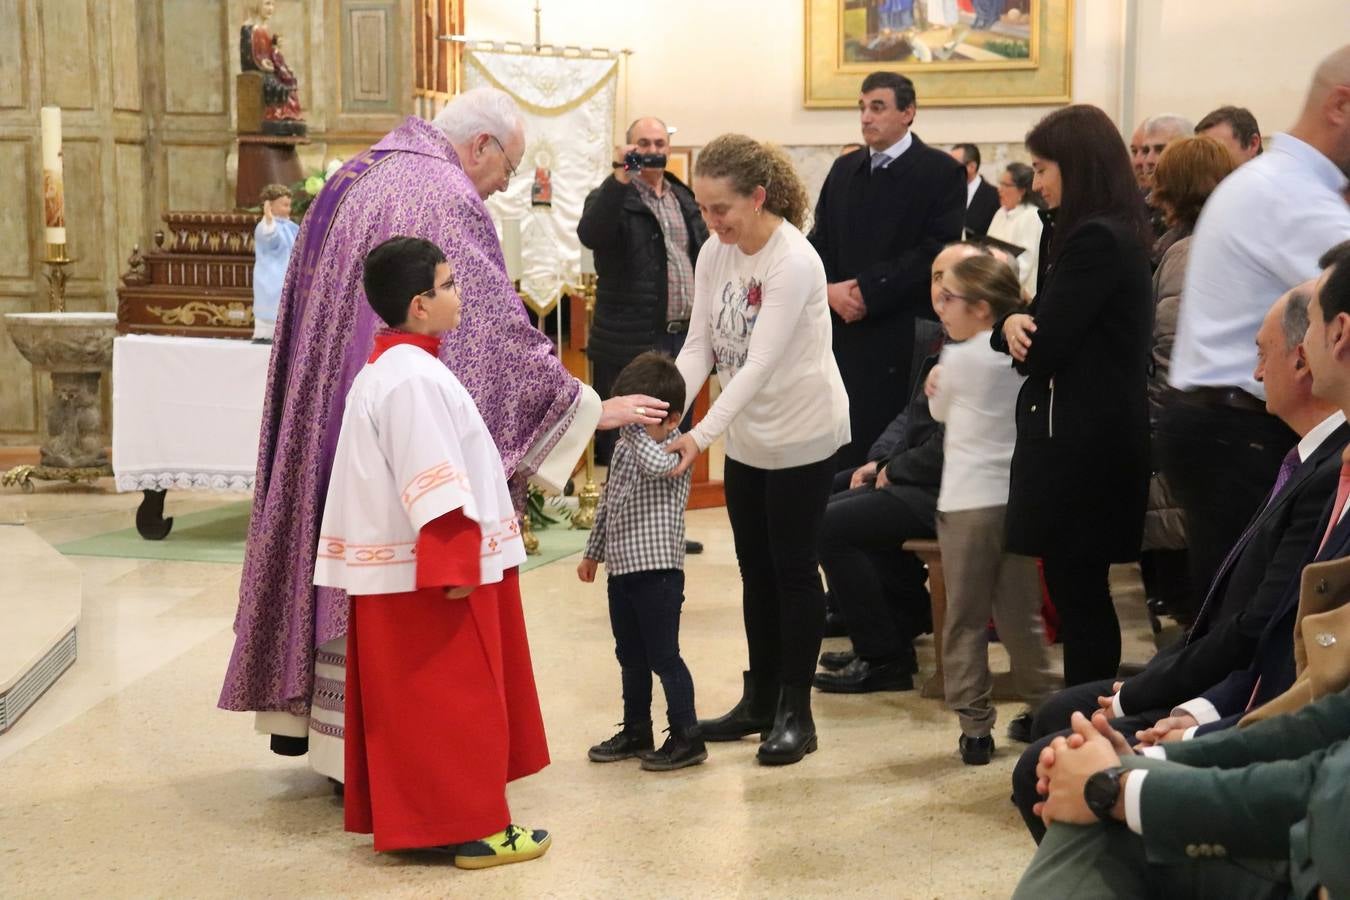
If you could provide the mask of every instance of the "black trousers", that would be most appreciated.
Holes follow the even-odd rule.
[[[1171,489],[1186,518],[1192,613],[1196,611],[1217,569],[1274,484],[1282,460],[1298,438],[1280,419],[1266,413],[1225,407],[1202,407],[1174,397],[1162,408],[1155,431],[1158,461]]]
[[[613,395],[612,389],[614,381],[625,366],[602,360],[592,360],[592,386],[602,401],[610,399]],[[608,466],[618,435],[618,428],[596,432],[595,439],[596,464]],[[658,337],[657,343],[652,349],[665,353],[673,358],[678,357],[686,338],[686,333],[672,334],[661,333]],[[692,426],[692,403],[689,412],[679,426],[686,434]]]
[[[923,564],[912,554],[899,549],[904,540],[935,537],[934,526],[892,491],[865,486],[833,496],[826,508],[820,547],[821,562],[835,602],[846,622],[855,652],[868,661],[916,663],[912,638],[921,631],[928,601]]]
[[[1012,799],[1035,841],[1039,844],[1046,830],[1043,822],[1031,809],[1041,799],[1036,790],[1036,767],[1041,752],[1056,736],[1069,734],[1071,714],[1076,711],[1090,717],[1098,708],[1097,697],[1110,695],[1115,678],[1081,684],[1059,691],[1046,700],[1036,712],[1033,722],[1033,736],[1037,739],[1023,751],[1014,769],[1012,779]],[[1112,725],[1134,744],[1136,732],[1152,726],[1159,719],[1169,714],[1167,709],[1126,716],[1112,720]]]
[[[820,580],[818,549],[821,526],[835,468],[832,457],[803,466],[770,470],[749,466],[728,457],[725,464],[724,490],[743,587],[743,608],[751,674],[759,696],[777,696],[779,686],[810,686],[814,674],[824,626],[824,591]]]
[[[609,613],[621,672],[625,725],[651,721],[652,672],[660,679],[666,698],[668,722],[672,728],[693,726],[696,722],[692,677],[679,652],[679,626],[684,594],[684,572],[678,568],[635,572],[610,576],[608,580]]]
[[[1120,627],[1109,589],[1109,560],[1064,554],[1048,554],[1042,560],[1045,583],[1060,620],[1059,637],[1063,645],[1065,683],[1069,686],[1115,677],[1121,656],[1121,636]]]

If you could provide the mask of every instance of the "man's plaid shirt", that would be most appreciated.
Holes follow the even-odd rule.
[[[642,200],[657,219],[663,233],[667,262],[667,321],[687,321],[691,315],[694,291],[694,270],[689,254],[689,235],[681,206],[674,190],[667,184],[663,193],[659,196],[654,188],[640,177],[634,177],[631,183],[635,185]]]
[[[680,457],[665,450],[681,433],[676,428],[660,444],[652,439],[640,424],[623,427],[612,455],[608,477],[584,553],[586,558],[604,562],[610,576],[642,571],[682,568],[685,554],[684,514],[690,492],[693,471],[687,469],[681,476],[672,478],[667,474],[677,467]]]

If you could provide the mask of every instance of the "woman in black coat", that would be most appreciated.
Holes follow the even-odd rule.
[[[1027,377],[1016,410],[1017,438],[1012,464],[1006,542],[1008,552],[1042,557],[1047,586],[1061,618],[1067,685],[1114,677],[1120,661],[1121,636],[1107,581],[1110,563],[1138,560],[1150,472],[1147,379],[1152,317],[1147,218],[1122,138],[1106,115],[1094,106],[1074,105],[1047,115],[1027,136],[1037,188],[1047,200],[1038,293],[1027,314],[1011,314],[995,328],[990,344],[1013,357],[1015,367]]]

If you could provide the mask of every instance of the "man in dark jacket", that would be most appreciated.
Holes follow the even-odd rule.
[[[978,147],[970,143],[955,144],[951,152],[952,157],[963,166],[966,178],[966,205],[964,223],[964,237],[971,238],[986,235],[991,222],[1000,205],[998,190],[983,179],[979,172],[981,159]]]
[[[608,398],[617,373],[640,353],[655,349],[677,357],[684,342],[694,298],[694,264],[708,233],[690,189],[664,168],[669,147],[667,127],[661,120],[649,117],[636,120],[626,134],[626,145],[616,149],[613,174],[587,196],[577,230],[581,243],[593,250],[598,279],[595,312],[587,349],[593,364],[593,386],[602,399]],[[597,462],[607,464],[615,433],[603,432],[596,437]],[[638,167],[627,166],[624,158],[634,151],[644,158]]]
[[[859,104],[863,139],[867,147],[837,158],[820,192],[810,239],[825,266],[832,317],[834,354],[849,396],[852,441],[837,453],[839,469],[861,465],[868,448],[905,405],[915,316],[932,317],[929,298],[929,268],[938,251],[960,237],[966,206],[966,181],[962,167],[946,153],[926,145],[909,130],[917,111],[913,82],[898,73],[877,72],[864,79]]]

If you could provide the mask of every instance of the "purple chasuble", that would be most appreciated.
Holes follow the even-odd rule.
[[[283,287],[265,397],[255,490],[235,625],[236,640],[218,705],[226,710],[309,713],[316,647],[347,632],[348,600],[342,591],[311,585],[319,527],[347,392],[369,355],[380,323],[367,303],[361,286],[363,258],[378,243],[398,235],[422,237],[441,247],[453,265],[463,305],[462,325],[443,340],[440,356],[469,391],[495,441],[516,494],[530,473],[525,457],[540,461],[577,411],[581,384],[563,368],[546,336],[533,327],[508,277],[491,217],[445,135],[429,123],[411,117],[372,148],[349,161],[326,184],[302,223]]]

